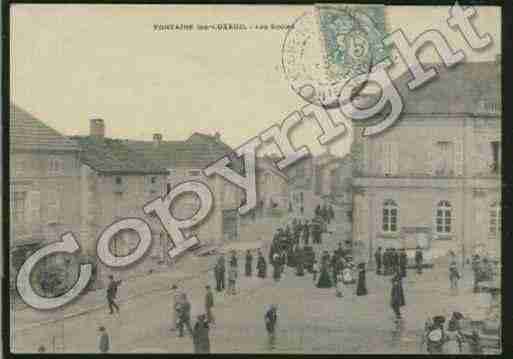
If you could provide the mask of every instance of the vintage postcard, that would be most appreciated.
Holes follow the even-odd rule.
[[[501,7],[484,6],[387,6],[378,4],[246,5],[25,4],[10,5],[10,105],[8,110],[9,154],[9,272],[9,348],[12,353],[199,353],[388,354],[501,354],[501,170],[502,166]]]

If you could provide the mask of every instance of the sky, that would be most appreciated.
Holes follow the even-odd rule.
[[[154,31],[153,24],[243,23],[247,25],[264,24],[289,24],[312,8],[308,6],[177,5],[50,5],[16,4],[11,7],[11,100],[65,135],[88,134],[90,118],[103,118],[106,125],[106,135],[110,137],[151,140],[153,133],[162,133],[165,140],[184,140],[195,131],[210,134],[220,132],[224,142],[235,148],[303,106],[305,102],[291,90],[281,65],[281,50],[286,30],[210,31]],[[471,50],[459,34],[447,26],[448,7],[430,7],[396,6],[385,8],[386,26],[389,32],[401,28],[410,39],[431,28],[439,29],[448,39],[452,46],[465,50],[466,61],[493,61],[500,50],[500,7],[479,7],[474,23],[480,33],[490,33],[495,43],[485,51],[477,53]],[[420,56],[421,60],[436,61],[436,53],[428,47]],[[393,77],[405,70],[399,61],[391,70]],[[317,129],[313,127],[304,130],[311,136]]]

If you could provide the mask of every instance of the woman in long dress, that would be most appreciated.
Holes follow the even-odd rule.
[[[325,253],[323,256],[321,266],[319,279],[317,285],[318,288],[330,288],[333,286],[331,278],[329,272],[329,254]]]
[[[210,353],[209,327],[209,324],[205,315],[206,314],[202,314],[198,316],[198,318],[193,329],[193,337],[194,353]]]
[[[267,272],[267,264],[261,252],[259,252],[257,262],[258,277],[261,278],[266,278]]]
[[[358,266],[358,280],[356,294],[358,296],[363,296],[368,294],[366,286],[366,273],[365,264],[361,262]]]

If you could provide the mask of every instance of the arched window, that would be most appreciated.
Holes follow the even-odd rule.
[[[496,238],[500,238],[501,232],[501,207],[499,202],[495,202],[490,206],[489,211],[489,235],[492,237]]]
[[[383,205],[382,228],[383,232],[387,232],[392,233],[397,232],[398,212],[398,207],[396,203],[392,200],[386,200]]]
[[[450,202],[443,200],[438,203],[436,210],[436,232],[440,234],[446,234],[451,233],[452,229],[452,208]]]

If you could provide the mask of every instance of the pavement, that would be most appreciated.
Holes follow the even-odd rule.
[[[367,277],[369,294],[363,297],[356,297],[354,285],[346,287],[343,299],[335,297],[335,288],[317,289],[310,274],[297,278],[289,267],[282,280],[276,283],[270,278],[243,277],[243,257],[239,256],[240,274],[237,296],[215,292],[214,314],[217,320],[210,333],[211,351],[217,353],[253,352],[258,353],[409,353],[423,352],[420,339],[426,318],[441,314],[449,317],[453,310],[474,318],[483,316],[489,304],[489,295],[472,293],[472,274],[469,267],[464,268],[458,293],[449,290],[448,266],[442,259],[420,276],[411,269],[404,283],[406,305],[403,309],[403,320],[397,323],[389,306],[390,277],[377,276],[369,270]],[[170,329],[173,321],[170,285],[180,277],[182,287],[191,299],[193,316],[203,312],[204,287],[207,283],[213,286],[215,282],[211,271],[204,271],[199,275],[189,277],[179,276],[177,270],[172,273],[151,275],[134,284],[125,283],[120,289],[121,315],[109,315],[103,292],[95,299],[91,298],[91,310],[74,313],[71,306],[44,318],[41,312],[16,313],[14,333],[11,337],[14,350],[21,353],[34,352],[41,345],[45,345],[49,352],[77,352],[81,353],[98,352],[98,325],[105,326],[111,338],[112,352],[148,352],[191,353],[193,349],[191,336],[179,338]],[[265,331],[263,317],[265,310],[270,303],[278,305],[278,330],[274,340],[270,340]],[[198,272],[212,264],[216,257],[205,257],[186,263]],[[334,248],[338,242],[333,240],[322,244],[325,249]],[[148,289],[144,295],[139,295],[143,287]],[[85,298],[82,306],[86,309]]]

